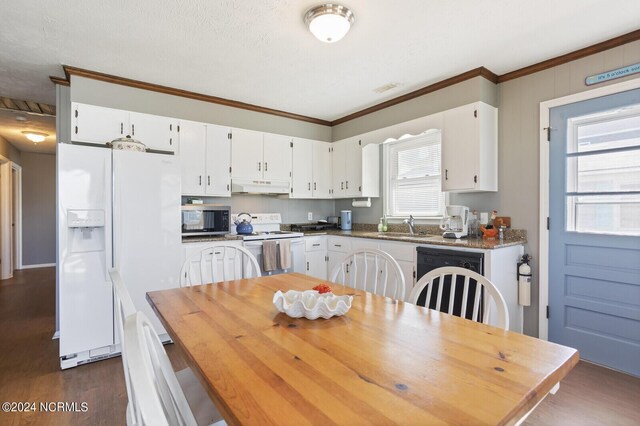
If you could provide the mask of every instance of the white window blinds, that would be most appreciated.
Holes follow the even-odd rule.
[[[441,216],[444,209],[444,195],[441,191],[440,172],[441,142],[441,132],[436,132],[390,143],[387,148],[386,160],[389,179],[385,196],[387,215],[405,217],[411,215],[424,218]]]

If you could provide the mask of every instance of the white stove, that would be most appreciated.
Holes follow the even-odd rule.
[[[257,259],[262,271],[262,275],[271,275],[283,273],[294,272],[306,273],[307,270],[305,258],[305,244],[303,238],[304,234],[300,232],[281,231],[282,218],[280,213],[265,213],[260,214],[251,214],[251,222],[254,232],[248,235],[243,235],[243,246],[253,254]],[[286,240],[290,246],[291,254],[291,264],[289,268],[264,271],[263,266],[263,242],[269,240],[275,240],[276,244],[280,246],[280,242]],[[231,223],[235,222],[239,213],[231,214]],[[232,225],[231,230],[232,234],[237,234],[235,225]]]
[[[265,240],[291,238],[300,238],[304,236],[304,234],[299,232],[281,231],[280,227],[282,223],[281,213],[261,213],[259,214],[251,214],[251,224],[254,230],[253,234],[243,235],[243,240],[248,241]],[[231,223],[235,222],[239,213],[231,214]],[[232,225],[231,230],[231,234],[237,234],[235,225]]]

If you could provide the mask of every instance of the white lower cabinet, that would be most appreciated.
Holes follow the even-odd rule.
[[[243,240],[232,240],[224,241],[216,240],[218,241],[198,242],[183,242],[182,247],[182,264],[191,256],[207,248],[214,247],[228,246],[241,247],[243,246]],[[231,261],[227,256],[224,260],[220,255],[217,266],[219,271],[223,271],[223,264],[226,259],[229,263]],[[196,255],[196,259],[193,259],[190,266],[194,271],[199,269],[199,260]],[[204,277],[209,278],[208,281],[211,281],[210,277]],[[239,263],[237,267],[241,267]],[[210,266],[206,269],[210,270]],[[238,275],[240,272],[238,269]]]
[[[327,237],[324,235],[319,235],[315,236],[305,236],[305,260],[306,274],[323,280],[327,280]]]

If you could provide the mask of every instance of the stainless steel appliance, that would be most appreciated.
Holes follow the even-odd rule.
[[[342,210],[341,212],[340,229],[343,230],[351,230],[352,228],[352,211],[350,210]]]
[[[305,262],[305,246],[303,238],[304,234],[300,232],[285,231],[281,231],[280,228],[282,221],[280,213],[267,213],[265,214],[251,214],[251,223],[253,226],[253,234],[242,235],[243,241],[243,246],[253,254],[257,259],[262,271],[262,275],[272,275],[284,273],[296,272],[305,273],[306,269]],[[264,273],[263,266],[263,242],[267,240],[273,240],[280,241],[287,240],[290,246],[291,262],[291,267],[287,269],[278,269]],[[231,219],[232,223],[236,222],[239,214],[232,214]],[[236,226],[232,225],[232,234],[237,234]]]
[[[182,205],[182,236],[219,235],[227,234],[231,232],[230,223],[230,206],[199,204],[201,205]]]
[[[441,221],[440,227],[443,231],[443,238],[452,238],[457,239],[465,237],[468,235],[469,214],[469,208],[465,206],[452,205],[450,206],[446,206],[446,214]]]

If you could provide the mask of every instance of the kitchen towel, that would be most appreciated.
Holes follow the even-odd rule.
[[[262,245],[263,271],[267,272],[276,270],[278,268],[277,251],[277,241],[263,241]]]
[[[280,240],[279,243],[279,265],[280,269],[291,269],[291,245],[289,240]]]

